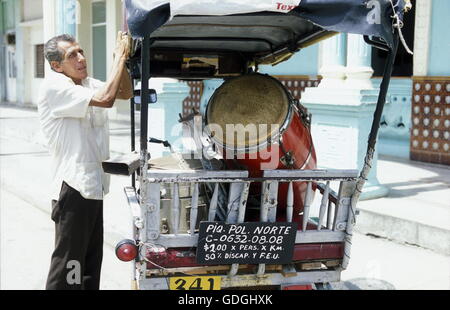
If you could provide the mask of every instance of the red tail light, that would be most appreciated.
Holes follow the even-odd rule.
[[[134,259],[138,256],[138,248],[136,244],[133,240],[127,239],[121,241],[116,245],[115,252],[117,257],[122,261],[128,262]]]

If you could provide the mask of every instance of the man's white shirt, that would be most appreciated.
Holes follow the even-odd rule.
[[[109,158],[109,129],[107,109],[89,106],[90,102],[96,91],[105,84],[100,81],[89,77],[83,80],[81,85],[76,85],[71,78],[59,73],[51,72],[42,84],[39,94],[38,107],[41,127],[52,157],[53,182],[51,192],[51,199],[58,200],[61,187],[63,181],[78,191],[86,199],[103,200],[103,195],[109,193],[110,175],[103,173],[101,162]]]

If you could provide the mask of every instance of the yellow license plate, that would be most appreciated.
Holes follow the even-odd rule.
[[[172,290],[220,290],[221,286],[221,276],[201,276],[197,277],[193,276],[194,277],[171,277],[169,283],[169,289]]]

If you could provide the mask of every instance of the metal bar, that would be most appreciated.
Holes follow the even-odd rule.
[[[245,217],[246,205],[248,197],[250,182],[245,182],[242,187],[242,191],[240,196],[239,209],[237,222],[240,223],[244,222]]]
[[[277,209],[278,201],[277,202],[278,194],[278,182],[274,181],[271,181],[269,187],[269,199],[268,204],[269,202],[268,217],[268,221],[271,222],[275,222],[276,220]]]
[[[228,214],[226,220],[227,223],[235,223],[238,221],[240,200],[241,194],[245,183],[235,182],[230,185],[230,189],[229,193],[227,211],[228,209]]]
[[[218,199],[218,195],[219,183],[216,183],[215,186],[213,194],[211,200],[209,210],[208,221],[214,221],[215,219],[217,208]]]
[[[130,121],[131,133],[130,131],[131,139],[131,151],[134,152],[135,150],[135,105],[134,94],[130,99]],[[134,189],[135,187],[135,175],[137,175],[133,172],[131,176],[131,184]],[[135,82],[134,84],[134,79],[130,79],[133,86],[133,90],[134,92],[134,88]]]
[[[171,212],[172,231],[174,234],[178,234],[179,228],[180,210],[179,189],[179,185],[178,183],[174,183],[171,188],[172,189]]]
[[[351,199],[342,199],[342,204],[347,210],[347,214],[345,230],[344,249],[344,256],[342,262],[342,269],[346,269],[348,265],[351,253],[351,249],[353,229],[355,222],[355,209]],[[346,184],[349,185],[343,191],[354,193],[357,185],[356,182]]]
[[[267,180],[274,178],[278,181],[289,181],[289,179],[295,180],[299,180],[313,178],[318,178],[324,181],[326,180],[337,179],[341,178],[345,180],[349,178],[356,178],[358,175],[358,170],[351,170],[329,169],[298,170],[290,169],[283,170],[265,170],[263,173],[263,178]]]
[[[239,179],[244,179],[248,177],[248,171],[240,170],[149,170],[148,174],[149,178],[188,178],[188,177],[192,178],[205,179],[205,181],[210,181],[213,179],[218,179],[219,181],[222,179],[226,180]]]
[[[328,181],[327,181],[325,190],[322,197],[319,213],[319,220],[317,230],[321,230],[322,224],[327,207],[329,199],[330,182]]]
[[[305,232],[306,230],[307,224],[309,217],[310,206],[311,202],[312,192],[312,182],[308,182],[307,185],[307,189],[305,195],[304,208],[303,212],[302,231]]]
[[[281,170],[266,170],[263,174],[262,178],[254,178],[254,180],[269,181],[273,180],[280,182],[300,181],[319,180],[317,181],[337,180],[342,179],[342,181],[353,180],[357,178],[359,172],[355,170]],[[208,178],[209,182],[213,178],[221,178],[226,179],[237,178],[244,179],[248,177],[248,171],[242,170],[201,170],[197,171],[177,170],[156,170],[150,169],[148,175],[155,178],[187,177],[197,176],[203,178]]]
[[[232,264],[230,270],[228,274],[229,277],[234,277],[237,273],[239,269],[239,264]]]
[[[148,195],[147,176],[148,163],[147,142],[147,125],[148,117],[146,108],[144,108],[144,112],[141,108],[140,137],[140,142],[141,146],[140,151],[140,163],[139,188],[140,202],[145,214],[147,215],[149,203]],[[149,68],[150,59],[149,54],[149,37],[145,36],[142,41],[141,67],[142,67],[141,80],[141,102],[146,103],[148,100],[148,90]],[[145,221],[144,225],[147,235],[149,230],[148,224],[150,224],[148,216],[145,216]],[[159,217],[158,220],[158,229],[156,237],[159,233]],[[160,198],[158,192],[158,203]],[[141,105],[146,107],[145,103]],[[155,235],[150,234],[155,238]]]
[[[262,183],[262,187],[260,217],[260,222],[274,222],[276,217],[276,206],[277,202],[276,202],[278,191],[278,182],[271,182],[267,181]],[[264,276],[265,272],[265,264],[259,264],[257,271],[256,276],[260,278]],[[275,210],[273,210],[275,205]]]
[[[326,227],[329,229],[332,229],[333,223],[333,207],[334,205],[332,201],[330,199],[328,202],[327,219],[327,223]]]
[[[291,182],[289,182],[287,197],[287,203],[286,214],[287,220],[288,222],[292,222],[293,212],[294,199],[293,190],[293,183]]]
[[[363,167],[359,176],[355,194],[352,197],[352,206],[355,207],[361,193],[365,182],[370,171],[375,150],[375,146],[381,119],[391,77],[393,70],[394,63],[399,41],[398,30],[395,30],[394,36],[393,45],[389,52],[385,66],[376,107],[374,114],[370,133],[369,134],[367,150]]]
[[[294,195],[293,194],[293,183],[289,181],[288,188],[288,189],[286,201],[286,219],[288,222],[292,222],[293,212]],[[284,265],[283,268],[283,274],[291,276],[293,276],[297,275],[296,270],[292,263],[288,265]]]
[[[328,172],[325,170],[308,171],[300,170],[284,170],[288,172],[274,173],[283,170],[275,170],[269,174],[269,177],[253,178],[248,178],[248,172],[241,170],[204,170],[197,171],[175,170],[154,170],[152,169],[148,171],[149,182],[169,183],[180,182],[236,182],[245,182],[250,181],[254,182],[273,181],[281,182],[302,181],[349,181],[356,180],[358,174],[357,170],[350,171],[344,170],[336,170],[334,174],[326,176],[323,174]],[[273,171],[264,171],[268,173]]]
[[[336,203],[338,199],[338,196],[336,192],[330,188],[329,191],[329,200],[334,203]],[[325,190],[325,188],[322,183],[317,183],[317,187],[322,195]]]
[[[257,271],[256,276],[260,278],[264,276],[265,272],[265,264],[259,264],[258,267]]]
[[[159,209],[160,195],[158,189],[158,214],[157,223],[155,223],[157,230],[149,233],[149,224],[153,224],[147,215],[148,209],[148,191],[149,189],[147,185],[148,156],[147,147],[147,128],[148,114],[147,105],[142,103],[148,103],[148,83],[150,68],[149,42],[150,40],[149,36],[145,36],[142,41],[143,50],[141,54],[141,66],[142,70],[141,75],[141,106],[145,106],[144,111],[141,110],[140,133],[140,162],[139,185],[139,191],[141,208],[143,208],[143,214],[145,214],[143,234],[148,234],[142,238],[141,241],[146,241],[148,237],[156,239],[159,235],[159,226],[160,222],[159,217]],[[145,277],[147,265],[148,264],[144,263],[140,265],[140,277]],[[157,184],[158,188],[159,184]]]
[[[338,198],[336,204],[335,203],[335,208],[333,224],[332,230],[335,231],[336,231],[337,227],[337,224],[341,208],[341,200],[343,192],[344,186],[344,182],[340,182],[337,198]]]
[[[140,205],[134,188],[132,187],[125,187],[124,190],[127,197],[127,200],[130,207],[131,213],[133,220],[133,238],[138,239],[143,240],[141,239],[145,236],[144,221],[142,215],[141,205]]]
[[[141,151],[147,151],[148,119],[149,90],[150,66],[150,36],[145,36],[142,41],[141,56],[141,66],[142,70],[141,77],[141,88],[140,92],[141,98],[141,106],[140,111],[141,115],[140,126],[140,143]]]
[[[267,202],[268,200],[270,183],[268,182],[262,182],[261,185],[261,193],[260,214],[260,222],[267,222],[268,218],[268,206]],[[265,264],[259,264],[257,269],[256,276],[259,278],[263,277],[265,273]]]
[[[268,216],[269,208],[268,204],[269,194],[269,189],[270,183],[268,182],[262,182],[261,197],[260,217],[260,222],[267,222],[268,220]]]
[[[147,235],[149,239],[154,240],[158,238],[160,234],[160,184],[156,183],[148,183],[148,190],[149,196],[147,202],[143,205],[146,209],[147,213],[146,219],[147,217]]]
[[[192,196],[190,214],[190,234],[194,236],[197,219],[198,211],[198,205],[199,189],[199,185],[198,183],[194,183],[194,190]]]
[[[228,205],[228,210],[227,223],[238,223],[243,222],[245,213],[245,208],[248,192],[249,183],[232,183],[230,187],[230,191]],[[239,268],[239,264],[232,264],[230,270],[228,274],[229,277],[234,277],[237,273]]]
[[[248,182],[247,182],[243,184],[242,189],[240,196],[240,198],[238,214],[237,222],[240,223],[244,222],[246,206],[248,195],[250,183]],[[229,276],[232,277],[236,275],[239,269],[239,264],[232,264],[231,268],[229,272]]]

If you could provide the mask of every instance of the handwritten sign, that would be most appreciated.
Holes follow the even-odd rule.
[[[228,264],[232,264],[236,263],[243,264],[286,264],[292,261],[294,247],[297,228],[297,223],[284,223],[280,222],[272,223],[251,222],[235,224],[228,224],[217,222],[201,222],[199,230],[199,238],[197,250],[197,263],[205,265]]]

